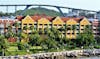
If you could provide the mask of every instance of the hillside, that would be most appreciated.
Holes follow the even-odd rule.
[[[25,13],[23,14],[24,16],[29,15],[40,14],[44,14],[50,16],[61,16],[61,14],[59,12],[52,10],[44,8],[38,8],[40,7],[36,8],[27,9]],[[23,10],[18,10],[16,13],[17,15],[21,13],[22,11]],[[15,14],[15,13],[14,12],[14,14]]]

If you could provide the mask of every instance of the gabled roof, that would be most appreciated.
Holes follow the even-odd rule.
[[[39,20],[42,18],[45,18],[52,22],[56,17],[54,17],[43,15],[32,15],[34,16],[30,16],[33,20],[37,22]],[[79,22],[85,17],[74,18],[76,17],[59,17],[61,18],[63,22],[65,22],[71,19],[76,20],[74,21]],[[20,21],[24,18],[26,17],[24,16],[17,16],[16,19],[18,19]]]

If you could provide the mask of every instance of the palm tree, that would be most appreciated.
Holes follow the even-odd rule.
[[[34,26],[30,26],[30,29],[33,34],[34,31]]]
[[[8,30],[6,36],[6,37],[8,40],[8,41],[12,42],[16,42],[17,37],[12,30],[12,26],[8,26]]]
[[[6,36],[7,38],[12,37],[13,37],[12,27],[10,26],[8,26],[8,30]]]
[[[16,35],[18,32],[18,28],[20,24],[16,21],[14,24],[14,25],[16,28]]]
[[[66,37],[68,27],[66,23],[65,25],[65,30],[64,28],[65,34]]]
[[[8,32],[11,32],[12,31],[12,27],[10,26],[8,26]]]
[[[28,35],[28,31],[29,27],[27,25],[23,27],[23,31],[24,29]]]
[[[76,31],[76,25],[72,25],[73,34],[76,36],[75,29]]]
[[[72,25],[72,29],[74,33],[76,29],[76,25]]]

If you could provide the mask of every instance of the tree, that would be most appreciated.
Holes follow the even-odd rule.
[[[35,32],[34,31],[34,26],[30,26],[31,33]]]
[[[8,30],[6,34],[6,37],[9,38],[14,36],[14,33],[12,31],[12,27],[10,26],[8,26]]]
[[[16,35],[18,32],[18,28],[20,24],[19,24],[17,20],[14,24],[14,25],[16,29]]]
[[[91,29],[90,25],[86,25],[84,29],[83,33],[79,33],[78,38],[77,36],[76,42],[77,46],[81,47],[82,46],[89,46],[94,44],[95,42],[95,40]]]
[[[29,38],[29,42],[28,42],[31,46],[35,45],[37,45],[35,46],[40,45],[41,41],[40,43],[40,38],[39,34],[33,34],[35,35],[31,34],[30,34]]]
[[[17,43],[18,50],[24,50],[25,49],[24,45],[20,42]]]
[[[67,25],[66,23],[65,25],[65,34],[66,36],[68,26]]]
[[[12,27],[9,25],[8,27],[8,31],[11,32],[12,31]]]
[[[0,48],[2,51],[2,56],[5,56],[5,51],[6,51],[8,47],[7,40],[5,37],[6,36],[0,35]]]
[[[23,32],[22,31],[20,35],[19,38],[20,36],[22,43],[24,40],[24,43],[28,42],[29,40],[28,34],[27,34]]]
[[[100,36],[97,36],[96,39],[97,44],[100,44]]]
[[[28,25],[27,25],[23,27],[23,31],[24,29],[28,35],[28,29],[29,29]]]
[[[72,29],[74,33],[76,29],[76,25],[72,25]]]

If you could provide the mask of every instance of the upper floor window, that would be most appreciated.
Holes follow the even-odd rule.
[[[26,25],[28,24],[23,24]]]
[[[33,24],[28,24],[31,25]]]

